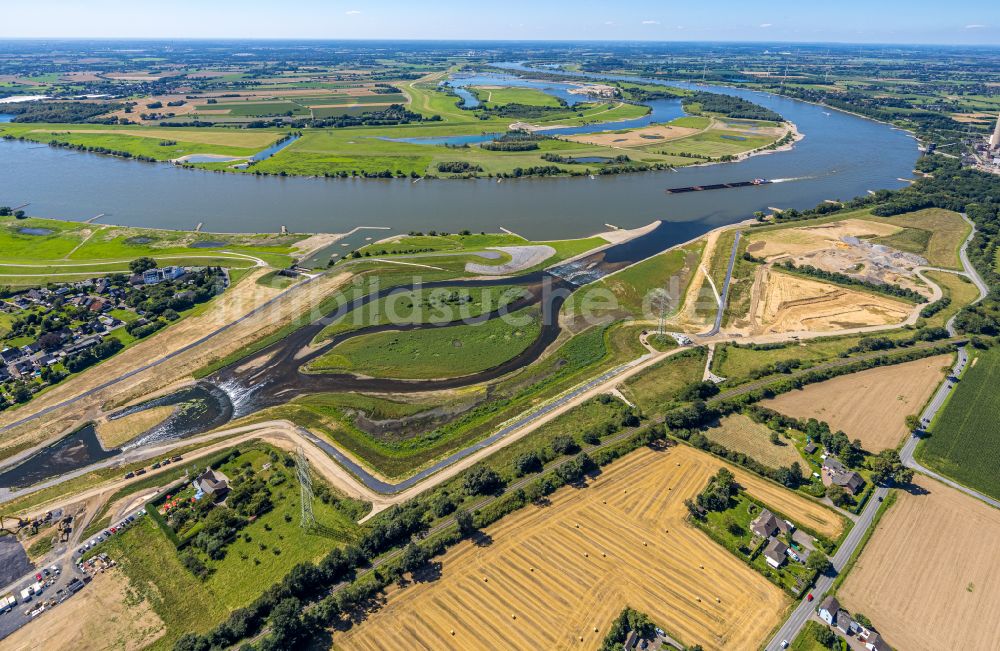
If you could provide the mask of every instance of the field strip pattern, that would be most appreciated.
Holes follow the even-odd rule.
[[[721,464],[708,455],[685,447],[662,452],[643,449],[617,462],[585,489],[563,488],[546,507],[531,506],[485,530],[486,543],[464,543],[443,557],[441,577],[390,591],[386,605],[364,623],[333,639],[337,649],[442,649],[597,649],[615,615],[627,604],[651,615],[655,621],[689,644],[699,644],[708,649],[755,649],[784,613],[789,599],[776,587],[685,522],[684,500],[698,492]]]

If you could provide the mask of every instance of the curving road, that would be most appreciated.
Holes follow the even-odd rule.
[[[878,486],[853,527],[831,560],[834,571],[818,578],[812,593],[818,597],[830,590],[835,576],[842,571],[872,525],[876,513],[888,491],[887,487]],[[766,651],[781,651],[783,642],[791,643],[798,635],[813,613],[820,599],[812,603],[802,599],[782,626],[765,647]],[[968,355],[964,345],[960,345],[957,352],[957,358],[951,374],[946,378],[921,415],[921,422],[925,425],[931,422],[956,385],[957,379],[968,363]],[[1000,502],[959,484],[927,469],[914,460],[913,454],[920,437],[920,431],[915,431],[902,448],[900,456],[905,465],[995,507],[1000,508]],[[988,287],[968,259],[966,250],[976,232],[975,226],[966,215],[961,215],[973,228],[959,250],[959,254],[965,273],[944,269],[940,270],[967,276],[977,287],[981,295],[973,304],[983,299],[988,293]],[[954,320],[954,316],[945,325],[951,335],[955,337]]]

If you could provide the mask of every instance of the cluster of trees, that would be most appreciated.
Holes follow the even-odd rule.
[[[547,152],[541,155],[541,157],[544,161],[567,164],[584,164],[584,162],[571,156],[563,156],[555,153]],[[629,156],[625,154],[621,154],[607,160],[608,163],[615,163],[620,164],[629,163],[631,160]]]
[[[827,271],[810,265],[796,265],[789,260],[778,264],[778,266],[788,271],[813,277],[838,284],[861,287],[884,294],[902,298],[919,303],[924,303],[928,300],[921,294],[911,289],[885,283],[878,283],[859,279],[844,273]]]
[[[703,112],[713,113],[736,119],[747,119],[766,120],[778,122],[785,121],[781,115],[771,110],[738,97],[730,95],[713,93],[704,91],[696,91],[691,95],[683,98],[682,103],[686,110],[691,104],[697,104]]]
[[[96,345],[77,353],[67,356],[64,361],[63,364],[68,371],[72,373],[79,372],[101,361],[110,357],[120,351],[124,346],[120,340],[113,337],[108,337]],[[48,381],[53,383],[54,378],[50,377]]]
[[[329,127],[340,128],[362,126],[385,126],[407,124],[414,122],[429,121],[441,121],[440,116],[436,115],[429,117],[408,110],[401,104],[392,104],[383,110],[366,112],[355,115],[344,115],[312,120],[308,126],[317,127]],[[304,122],[301,127],[307,126]]]
[[[482,172],[482,168],[477,164],[464,161],[445,161],[437,163],[437,170],[441,173],[456,173],[460,174],[465,173],[473,173]]]
[[[685,500],[685,505],[691,514],[697,516],[703,511],[723,511],[729,508],[733,499],[738,493],[739,487],[732,472],[725,468],[720,468],[714,477],[710,479],[706,487],[693,500],[689,499]]]
[[[620,651],[630,632],[634,631],[641,639],[651,639],[655,633],[655,626],[648,616],[627,606],[612,623],[610,628],[602,643],[600,651]]]
[[[55,102],[42,102],[7,103],[4,107],[4,112],[15,115],[13,122],[83,123],[111,123],[118,122],[116,118],[95,120],[96,117],[122,108],[121,104],[113,103]]]
[[[22,219],[26,217],[24,210],[15,210],[8,206],[0,206],[0,216],[13,216],[18,219]]]

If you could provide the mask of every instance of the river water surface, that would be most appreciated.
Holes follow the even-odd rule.
[[[216,173],[120,159],[16,141],[0,141],[0,205],[30,204],[31,215],[78,220],[104,213],[103,221],[136,226],[187,229],[202,221],[207,232],[277,232],[283,223],[293,232],[345,232],[357,226],[389,226],[385,235],[412,230],[495,231],[502,226],[531,239],[582,237],[607,229],[605,223],[632,228],[658,219],[677,224],[677,241],[750,216],[754,211],[771,207],[807,209],[826,199],[848,199],[872,189],[903,187],[899,177],[909,177],[919,152],[912,136],[883,124],[798,101],[762,93],[710,86],[702,88],[743,96],[776,111],[796,124],[805,137],[790,150],[756,157],[737,163],[613,176],[495,180],[325,179]],[[729,190],[668,195],[663,191],[669,187],[748,180],[759,177],[780,180],[769,185]]]

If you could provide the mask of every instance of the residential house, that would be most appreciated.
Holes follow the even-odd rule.
[[[836,620],[837,614],[841,609],[839,602],[834,596],[829,595],[820,602],[817,612],[820,619],[827,624],[833,626]]]
[[[789,547],[779,540],[772,538],[763,551],[767,564],[776,569],[780,567],[784,562]]]
[[[845,636],[854,634],[857,630],[857,625],[854,621],[849,612],[842,608],[837,612],[835,624],[837,629],[841,631]]]
[[[823,461],[822,470],[822,478],[824,485],[828,486],[832,484],[840,486],[844,488],[852,494],[857,494],[865,485],[864,479],[857,473],[850,470],[841,462],[835,457],[829,456]]]
[[[183,267],[172,266],[150,269],[142,273],[142,283],[150,285],[169,280],[174,280],[184,275],[186,271]]]
[[[0,351],[0,356],[5,364],[10,364],[20,359],[26,355],[20,348],[6,348]]]
[[[881,638],[880,634],[872,630],[868,635],[864,643],[865,647],[869,651],[892,651],[891,647],[887,644],[883,638]]]
[[[206,470],[197,477],[194,482],[194,486],[197,492],[196,499],[206,495],[214,499],[219,499],[225,496],[229,490],[228,479],[222,472],[206,468]]]
[[[763,538],[769,538],[780,533],[788,533],[792,531],[793,527],[787,522],[773,515],[766,507],[750,524],[750,529],[752,533]]]
[[[818,449],[817,445],[813,442],[809,442],[804,448],[804,452],[807,454],[812,454]]]

